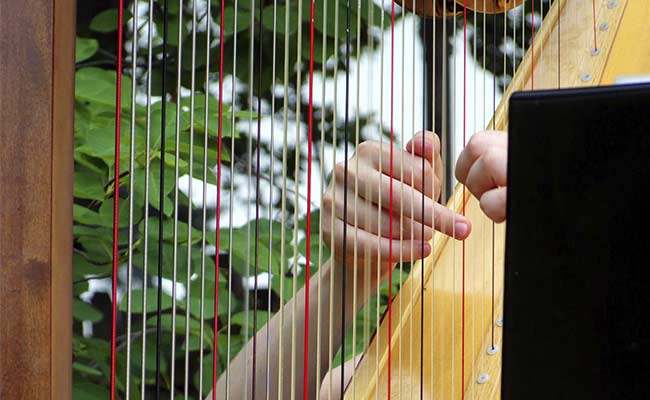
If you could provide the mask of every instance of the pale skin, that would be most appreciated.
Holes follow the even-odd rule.
[[[279,312],[257,334],[257,350],[255,398],[265,399],[267,394],[267,356],[270,361],[270,399],[278,398],[279,379],[282,384],[282,398],[302,398],[303,394],[305,308],[309,307],[309,339],[308,398],[315,399],[317,382],[321,382],[320,399],[340,398],[340,367],[329,372],[329,342],[333,344],[334,354],[342,342],[341,323],[348,331],[353,321],[353,317],[377,290],[377,265],[383,280],[399,260],[410,261],[427,257],[432,251],[429,243],[435,230],[462,240],[471,233],[471,221],[436,202],[440,195],[442,168],[439,138],[431,132],[417,133],[404,149],[394,148],[392,176],[390,173],[390,148],[387,143],[363,142],[348,163],[348,187],[344,187],[345,168],[342,162],[335,166],[329,186],[324,196],[322,208],[323,217],[322,238],[331,250],[332,258],[322,265],[320,274],[314,274],[309,281],[310,303],[305,305],[305,288],[301,289],[284,308],[284,321]],[[459,159],[455,174],[481,202],[481,206],[488,216],[497,221],[505,220],[505,171],[507,136],[501,133],[478,133],[471,139]],[[246,390],[250,399],[252,394],[252,340],[247,343],[249,358],[243,350],[231,361],[229,393],[231,399],[244,399]],[[348,192],[346,249],[343,253],[344,190]],[[226,373],[220,376],[217,385],[218,398],[226,398]],[[389,200],[391,184],[393,193],[393,237],[389,236]],[[292,381],[292,326],[296,322],[295,355]],[[345,382],[349,380],[354,367],[352,360],[345,365]],[[354,265],[357,269],[356,306],[353,301]],[[345,290],[345,321],[341,321],[342,297]],[[321,293],[320,305],[321,321],[317,322],[319,282]],[[320,372],[317,376],[316,353],[320,351]],[[329,318],[331,305],[334,318],[331,330]],[[344,289],[341,277],[344,272],[347,283]],[[320,346],[317,342],[317,330],[321,331]],[[278,366],[281,359],[283,372],[280,376]],[[355,203],[355,181],[358,185]],[[271,340],[267,345],[267,329]],[[279,346],[282,334],[282,354]],[[403,229],[400,236],[400,217]],[[389,259],[391,245],[393,258]],[[426,167],[422,171],[422,158]],[[364,279],[369,272],[370,279]]]

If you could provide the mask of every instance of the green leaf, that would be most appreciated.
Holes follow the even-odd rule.
[[[87,365],[77,362],[73,362],[73,370],[87,375],[98,376],[96,377],[102,376],[102,372],[97,369]]]
[[[74,298],[73,301],[73,316],[75,320],[80,321],[86,321],[97,322],[102,321],[103,315],[100,311],[96,309],[91,305],[79,299]]]
[[[131,311],[138,314],[142,313],[143,307],[143,291],[139,289],[137,290],[132,290],[131,295]],[[154,288],[148,288],[146,298],[146,309],[147,313],[156,312],[157,310],[157,301],[158,291]],[[163,311],[171,308],[172,304],[172,298],[164,293],[162,293],[162,307],[161,311]],[[128,304],[127,297],[123,296],[119,304],[120,311],[125,312],[127,311]]]
[[[104,189],[102,179],[94,173],[84,169],[76,168],[74,174],[74,197],[79,198],[102,201],[104,198]]]
[[[79,63],[80,62],[88,59],[95,55],[98,49],[98,43],[96,39],[88,38],[83,38],[77,37],[76,40],[75,58],[75,62]]]
[[[94,16],[89,26],[90,30],[101,33],[108,33],[117,30],[118,26],[118,12],[117,8],[112,8],[103,11]],[[130,14],[128,11],[124,11],[123,19],[123,23],[126,23],[130,18]]]
[[[75,75],[75,97],[78,101],[96,103],[99,105],[109,107],[114,110],[116,97],[116,75],[115,71],[108,70],[94,67],[86,67],[78,70]],[[131,78],[122,74],[122,90],[121,105],[122,109],[129,109],[131,98]]]
[[[255,315],[256,313],[257,319],[257,328],[260,329],[267,323],[269,314],[268,312],[259,310],[255,313],[251,311],[249,312],[239,312],[233,315],[232,314],[231,323],[234,325],[238,325],[242,327],[249,326],[249,328],[253,328]],[[252,337],[252,333],[249,329],[249,333]]]
[[[73,385],[72,392],[72,398],[75,400],[84,400],[105,399],[110,397],[108,388],[104,385],[97,384],[89,382],[83,382],[75,381]]]
[[[231,6],[226,6],[224,14],[224,20],[225,24],[224,28],[225,34],[229,36],[234,34],[236,32],[240,32],[249,28],[251,23],[251,15],[249,11],[239,8],[237,11],[237,19],[235,24],[235,9]]]
[[[298,26],[298,16],[297,7],[289,7],[289,27],[285,26],[286,10],[286,5],[278,5],[276,15],[276,32],[287,35],[291,35],[297,32]],[[265,29],[272,31],[274,30],[274,8],[271,4],[263,9],[262,18],[262,23]]]
[[[73,215],[74,221],[87,225],[99,225],[100,218],[98,213],[78,204],[73,204]]]
[[[107,273],[111,270],[109,265],[97,265],[93,264],[87,260],[82,256],[78,254],[73,254],[73,267],[74,275],[75,279],[81,279],[89,275],[102,275]],[[97,229],[96,227],[92,229]]]

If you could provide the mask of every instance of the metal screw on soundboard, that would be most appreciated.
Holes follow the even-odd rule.
[[[477,383],[482,384],[486,383],[489,379],[489,374],[485,373],[478,376]]]
[[[498,320],[497,318],[496,325],[499,327],[503,327],[503,318],[499,318]]]
[[[499,349],[499,346],[497,344],[493,344],[495,345],[489,347],[487,351],[488,356],[489,355],[493,355],[497,353]]]
[[[596,48],[591,50],[591,54],[592,56],[596,56],[600,54],[601,50],[598,48]]]
[[[609,9],[611,9],[615,8],[618,4],[616,0],[613,0],[609,2],[607,6],[608,6]]]
[[[592,74],[588,73],[586,73],[582,75],[581,78],[583,82],[587,82],[591,80],[592,78]]]
[[[599,27],[599,28],[601,31],[605,31],[609,29],[609,24],[606,22],[602,23]]]

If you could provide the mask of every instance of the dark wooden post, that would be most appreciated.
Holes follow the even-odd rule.
[[[0,399],[71,399],[72,377],[71,359],[72,315],[71,303],[72,269],[71,257],[72,243],[73,121],[74,90],[75,0],[1,0],[0,5]]]

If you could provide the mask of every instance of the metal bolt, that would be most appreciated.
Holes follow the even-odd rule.
[[[592,78],[592,74],[588,73],[586,73],[582,75],[581,78],[583,82],[589,82]]]
[[[487,382],[489,379],[489,374],[485,373],[480,375],[479,376],[477,380],[477,381],[479,384],[483,384]]]
[[[488,356],[489,355],[493,355],[497,353],[499,349],[499,346],[497,344],[493,344],[495,345],[489,347],[487,351]]]
[[[498,318],[496,322],[496,326],[501,327],[503,327],[503,318]]]
[[[596,56],[600,54],[601,50],[598,48],[596,48],[591,50],[591,54],[592,56]]]
[[[609,24],[607,22],[603,22],[605,23],[600,24],[599,28],[601,31],[605,31],[609,29]]]
[[[609,5],[607,5],[609,9],[611,9],[615,8],[618,4],[616,0],[612,0],[607,4]]]

